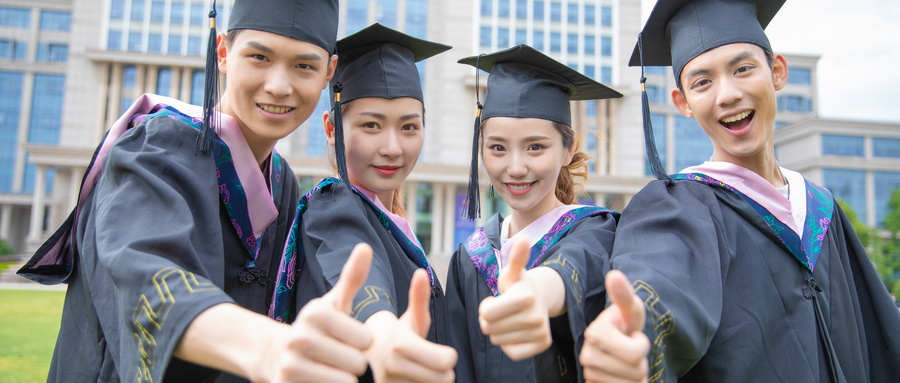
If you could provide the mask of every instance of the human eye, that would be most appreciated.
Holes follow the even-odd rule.
[[[418,125],[414,124],[407,124],[401,127],[402,132],[403,131],[415,131],[419,129]]]
[[[367,123],[363,123],[362,126],[369,129],[373,129],[374,130],[379,128],[379,127],[378,123],[374,122],[365,122]]]
[[[505,151],[505,147],[499,144],[493,144],[488,146],[488,149],[495,152],[500,152]]]
[[[742,65],[736,69],[735,74],[739,74],[746,73],[754,69],[754,66],[750,65]]]
[[[251,54],[250,57],[256,60],[263,61],[267,61],[267,57],[261,54]]]
[[[315,69],[311,64],[305,63],[301,63],[296,66],[299,69],[308,69],[310,70]]]
[[[705,86],[711,83],[712,82],[708,79],[702,78],[704,79],[699,79],[693,82],[691,86],[691,89],[697,89]]]
[[[528,146],[528,151],[538,151],[545,148],[545,146],[541,144],[536,144],[536,143]]]

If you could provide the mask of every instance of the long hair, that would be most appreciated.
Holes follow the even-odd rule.
[[[563,144],[566,149],[574,148],[574,154],[570,163],[562,168],[557,179],[555,194],[558,200],[565,204],[574,204],[578,195],[582,193],[584,189],[584,184],[588,175],[588,167],[587,163],[592,158],[580,150],[583,139],[583,134],[576,135],[573,128],[567,125],[553,121],[553,127],[563,136]]]

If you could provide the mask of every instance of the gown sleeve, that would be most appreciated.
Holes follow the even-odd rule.
[[[476,335],[481,333],[477,320],[477,313],[479,302],[467,302],[466,297],[472,294],[466,294],[466,288],[474,290],[475,286],[469,286],[474,280],[465,276],[475,272],[468,259],[468,254],[465,249],[465,243],[461,243],[451,257],[447,278],[446,303],[449,327],[449,344],[458,352],[458,360],[455,368],[456,382],[476,382],[475,371],[475,366],[469,332],[476,331]],[[470,309],[466,304],[473,305]]]
[[[367,280],[355,298],[351,315],[362,322],[378,311],[387,310],[400,317],[398,301],[406,303],[406,291],[396,292],[395,276],[386,244],[387,237],[379,234],[379,230],[386,233],[371,208],[344,183],[339,182],[321,188],[310,197],[309,209],[304,213],[302,227],[303,244],[307,259],[307,268],[301,278],[308,276],[312,278],[319,297],[328,291],[337,283],[343,267],[354,247],[361,242],[369,244],[373,251],[373,260]],[[300,295],[311,295],[302,291]],[[399,298],[397,294],[405,294]],[[398,264],[397,270],[402,270]]]
[[[215,181],[213,158],[194,155],[193,146],[196,131],[187,125],[167,118],[154,118],[124,134],[112,148],[104,164],[103,174],[94,190],[89,214],[83,215],[79,228],[80,274],[99,316],[100,326],[120,377],[124,379],[161,381],[182,334],[194,318],[209,307],[233,300],[218,287],[222,285],[222,240],[219,199]]]
[[[692,367],[705,353],[718,327],[722,311],[724,282],[730,259],[735,252],[724,234],[721,209],[711,187],[690,181],[675,181],[668,184],[662,181],[653,181],[634,197],[623,212],[617,229],[611,260],[612,269],[621,270],[631,281],[638,295],[644,302],[647,313],[644,331],[652,345],[649,362],[651,381],[675,381]]]

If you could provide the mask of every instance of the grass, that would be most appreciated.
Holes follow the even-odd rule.
[[[46,380],[59,327],[65,291],[8,290],[0,289],[0,341],[0,382],[38,382]]]
[[[0,262],[0,273],[2,273],[6,268],[11,267],[17,263],[15,262]]]

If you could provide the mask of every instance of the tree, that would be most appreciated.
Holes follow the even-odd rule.
[[[837,202],[845,213],[850,221],[853,228],[866,250],[870,260],[874,265],[885,286],[890,290],[894,286],[895,280],[893,276],[896,269],[894,264],[888,256],[888,250],[886,245],[879,235],[877,228],[870,228],[860,221],[855,211],[843,201],[838,198]]]
[[[5,255],[10,255],[14,254],[14,250],[11,245],[7,241],[2,238],[0,238],[0,256]]]

